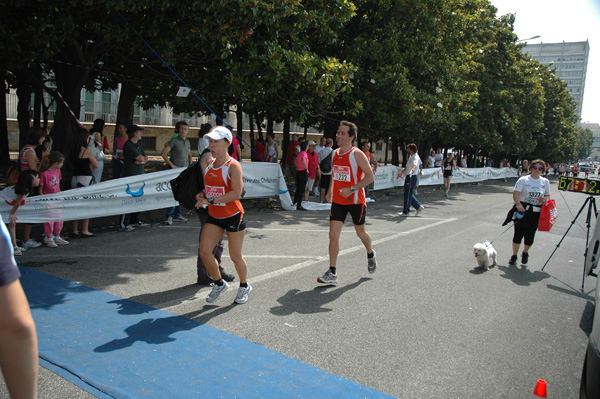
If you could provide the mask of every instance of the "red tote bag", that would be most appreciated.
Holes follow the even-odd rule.
[[[557,210],[556,206],[555,201],[550,199],[551,200],[546,201],[542,207],[541,210],[538,228],[539,231],[550,231],[553,225],[557,218]]]

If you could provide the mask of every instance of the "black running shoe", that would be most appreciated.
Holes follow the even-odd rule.
[[[525,265],[528,263],[528,253],[526,252],[524,252],[522,253],[521,262],[524,266]]]
[[[235,280],[235,276],[232,274],[226,273],[228,272],[223,272],[222,274],[221,272],[221,277],[227,282],[231,282]]]
[[[508,264],[512,266],[516,265],[517,261],[517,255],[512,255],[508,263]]]

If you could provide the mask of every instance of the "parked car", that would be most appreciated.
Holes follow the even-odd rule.
[[[592,329],[589,336],[589,340],[584,363],[580,386],[580,399],[585,399],[600,398],[600,296],[600,278],[597,278],[597,284],[595,294],[595,305]],[[588,248],[588,257],[586,260],[586,275],[597,275],[597,264],[600,253],[598,243],[600,243],[600,219],[596,222],[594,237]]]
[[[598,283],[596,287],[596,296],[594,314],[594,319],[586,354],[583,363],[583,373],[581,373],[581,384],[579,392],[579,398],[582,399],[600,398],[600,378],[597,377],[600,375],[600,291],[600,279],[598,279]]]

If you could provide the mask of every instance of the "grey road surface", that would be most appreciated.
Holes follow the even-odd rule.
[[[289,212],[256,206],[246,201],[248,228],[243,251],[249,267],[249,280],[254,288],[246,305],[220,310],[232,302],[236,289],[226,292],[216,308],[206,306],[205,298],[210,288],[195,286],[199,222],[192,217],[186,224],[156,225],[129,233],[119,232],[97,221],[97,238],[73,240],[69,247],[33,249],[19,259],[20,264],[213,326],[361,384],[399,398],[530,398],[537,379],[545,379],[553,398],[577,398],[580,377],[591,321],[595,279],[588,276],[582,291],[583,254],[585,250],[585,214],[580,216],[544,271],[540,271],[586,198],[583,194],[556,192],[555,181],[552,186],[560,217],[551,232],[538,232],[527,267],[506,265],[511,254],[512,229],[493,242],[499,254],[499,265],[486,272],[477,269],[471,247],[478,242],[495,239],[506,229],[500,225],[512,203],[513,181],[454,186],[448,199],[438,188],[421,187],[418,196],[425,209],[419,217],[400,218],[402,191],[378,195],[378,200],[368,206],[367,225],[377,254],[378,268],[375,274],[367,274],[366,253],[348,219],[342,233],[337,286],[320,286],[315,279],[328,269],[328,211]],[[39,385],[39,398],[85,398],[91,396],[43,368]],[[162,211],[146,215],[158,222],[162,217]],[[230,272],[234,269],[228,256],[223,262]]]

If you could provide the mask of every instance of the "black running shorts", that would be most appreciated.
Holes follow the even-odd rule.
[[[242,231],[246,229],[246,222],[244,216],[241,212],[233,216],[227,218],[221,219],[214,218],[209,215],[206,222],[211,224],[216,225],[229,232],[237,232]]]
[[[344,222],[347,214],[350,213],[353,221],[353,225],[364,225],[366,217],[366,205],[361,204],[341,205],[343,204],[332,203],[331,206],[330,217],[330,221],[339,221]]]

